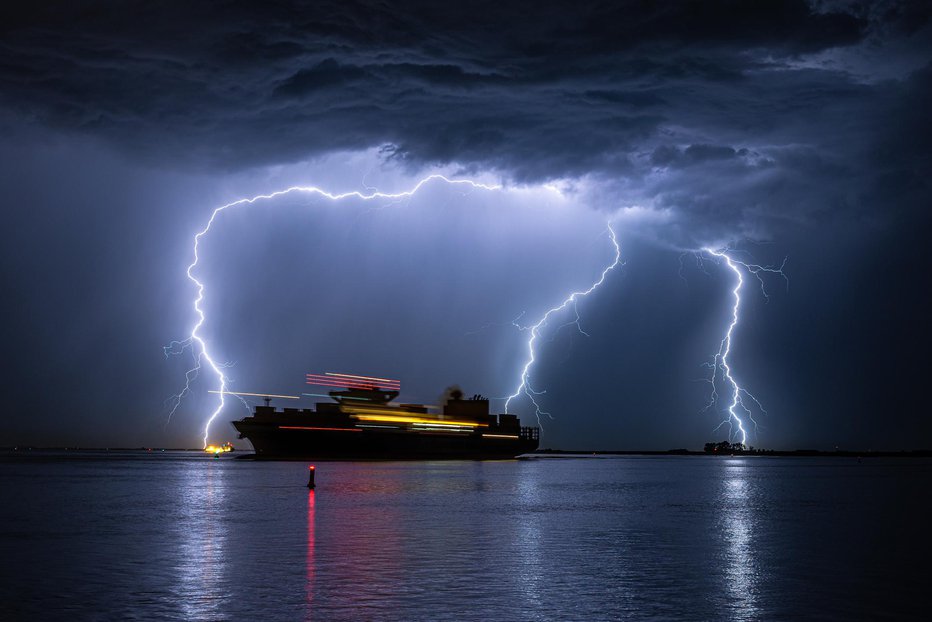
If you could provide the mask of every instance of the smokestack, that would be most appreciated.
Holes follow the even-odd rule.
[[[459,386],[454,384],[447,387],[441,396],[440,401],[440,406],[446,406],[449,401],[454,400],[461,400],[464,394]]]

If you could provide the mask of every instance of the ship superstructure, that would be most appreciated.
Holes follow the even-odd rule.
[[[436,408],[420,404],[392,403],[400,393],[391,380],[378,384],[364,380],[369,377],[344,375],[352,380],[341,381],[342,390],[329,391],[330,402],[318,402],[313,409],[285,408],[279,411],[267,401],[265,406],[257,406],[253,415],[232,423],[242,438],[247,438],[253,445],[257,458],[280,459],[470,459],[511,458],[537,449],[539,442],[539,427],[522,427],[517,416],[509,414],[489,414],[489,400],[477,394],[466,400],[458,390],[451,391],[443,405]],[[322,383],[321,377],[333,384],[332,375],[315,377],[309,376],[309,383]]]

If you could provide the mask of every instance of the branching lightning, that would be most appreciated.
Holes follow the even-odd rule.
[[[712,409],[720,401],[716,384],[719,379],[719,370],[721,370],[721,377],[730,389],[731,399],[727,409],[728,415],[716,429],[728,424],[731,431],[730,438],[739,438],[742,445],[747,445],[748,431],[742,416],[746,417],[757,428],[757,422],[754,417],[755,410],[766,415],[766,411],[757,398],[738,383],[732,373],[728,358],[731,352],[733,332],[739,321],[740,314],[741,296],[744,280],[740,267],[758,279],[763,296],[769,300],[762,275],[764,273],[779,274],[786,282],[788,288],[788,279],[783,270],[786,263],[786,258],[780,266],[764,266],[742,262],[727,253],[729,249],[718,249],[704,248],[703,252],[719,259],[723,259],[736,278],[736,283],[732,293],[734,300],[731,317],[718,351],[707,365],[712,371],[709,380],[711,387],[710,401],[704,410]],[[698,259],[701,268],[701,258]]]
[[[530,380],[530,371],[536,360],[536,346],[542,330],[553,316],[572,306],[575,315],[575,319],[563,325],[575,324],[578,330],[585,335],[589,335],[581,328],[577,304],[579,299],[586,296],[598,288],[606,279],[608,274],[621,263],[621,253],[615,232],[609,222],[607,228],[614,250],[614,257],[612,262],[603,269],[599,277],[588,289],[579,291],[573,292],[558,305],[548,310],[535,325],[523,326],[517,323],[518,317],[512,323],[522,330],[529,330],[531,335],[527,344],[528,356],[520,374],[518,388],[505,400],[505,412],[507,413],[511,401],[522,394],[526,395],[534,407],[538,422],[541,423],[541,415],[551,416],[549,412],[543,410],[536,398],[547,391],[535,390],[532,386]]]
[[[219,214],[232,208],[295,193],[313,194],[334,201],[350,198],[355,198],[366,201],[383,199],[393,201],[411,197],[427,184],[433,181],[441,181],[451,185],[462,185],[471,188],[491,191],[501,189],[501,185],[489,185],[470,180],[451,179],[439,174],[433,174],[421,180],[411,189],[397,193],[351,191],[335,194],[314,186],[295,186],[279,191],[238,200],[219,207],[213,210],[205,227],[194,236],[193,259],[186,271],[187,278],[194,284],[197,292],[193,304],[197,320],[188,337],[180,341],[173,341],[163,349],[166,355],[177,355],[191,348],[194,364],[185,374],[185,385],[181,392],[169,399],[172,407],[168,416],[170,420],[184,398],[190,394],[192,383],[205,365],[218,379],[218,404],[209,417],[204,427],[203,444],[207,447],[210,425],[224,408],[226,395],[232,395],[227,389],[228,378],[223,371],[229,365],[217,362],[210,353],[207,342],[199,333],[207,317],[201,305],[205,297],[205,286],[194,274],[199,262],[199,243],[210,231]]]
[[[191,351],[192,365],[185,373],[185,382],[182,390],[170,398],[169,421],[192,390],[192,384],[205,368],[217,378],[218,403],[208,417],[203,430],[203,446],[207,447],[211,424],[222,411],[228,395],[243,400],[240,396],[228,390],[228,377],[224,371],[230,364],[217,361],[211,353],[207,342],[200,332],[207,318],[203,307],[206,289],[195,273],[200,261],[199,251],[201,242],[209,233],[220,213],[237,206],[248,205],[294,193],[310,194],[334,201],[353,198],[365,201],[382,200],[393,202],[411,197],[427,184],[436,181],[490,191],[499,190],[503,186],[486,184],[466,179],[451,179],[438,173],[419,180],[411,189],[402,192],[390,193],[373,190],[332,193],[315,186],[294,186],[283,190],[242,199],[215,208],[203,228],[194,235],[193,258],[186,270],[186,276],[194,285],[197,292],[192,304],[197,319],[186,339],[173,341],[164,348],[165,357]],[[725,263],[735,276],[736,282],[732,292],[734,300],[731,316],[718,350],[707,365],[711,370],[711,395],[706,410],[716,407],[720,400],[719,387],[723,382],[728,388],[730,397],[727,407],[727,416],[716,429],[728,424],[732,436],[745,445],[749,436],[748,421],[756,427],[755,413],[767,414],[759,400],[736,381],[730,361],[734,332],[740,320],[741,298],[746,274],[756,276],[763,296],[769,300],[763,276],[767,274],[780,275],[789,284],[784,269],[786,260],[778,266],[763,266],[738,260],[730,248],[719,249],[705,248],[701,251]],[[542,407],[538,398],[547,391],[535,389],[531,381],[531,372],[537,360],[537,349],[542,333],[555,316],[571,307],[574,317],[556,329],[573,324],[581,334],[588,335],[581,327],[577,302],[601,286],[611,271],[621,264],[621,250],[613,227],[610,222],[606,228],[614,250],[613,259],[587,289],[570,293],[561,303],[548,310],[535,324],[526,326],[519,324],[520,316],[511,323],[531,334],[527,342],[527,357],[520,372],[517,389],[505,399],[505,413],[513,401],[523,395],[531,402],[539,423],[542,416],[551,416]],[[701,256],[696,254],[699,269],[705,271]]]

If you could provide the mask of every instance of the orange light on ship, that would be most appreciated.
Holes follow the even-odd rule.
[[[233,444],[228,442],[220,446],[214,445],[209,445],[204,448],[205,453],[211,453],[217,455],[222,453],[229,452],[234,450]]]

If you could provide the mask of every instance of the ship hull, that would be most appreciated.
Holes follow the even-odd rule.
[[[414,433],[403,431],[352,428],[331,430],[284,428],[278,425],[243,420],[232,422],[241,437],[250,440],[255,450],[255,458],[275,460],[432,460],[455,459],[510,459],[537,449],[539,443],[536,438],[506,438],[485,436],[478,434]]]

